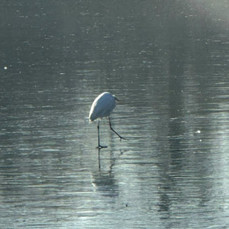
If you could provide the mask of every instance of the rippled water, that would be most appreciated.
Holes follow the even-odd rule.
[[[228,93],[229,89],[228,66],[228,29],[227,2],[210,4],[206,0],[202,4],[193,0],[180,3],[149,1],[122,2],[120,6],[104,2],[89,3],[78,1],[71,1],[67,3],[38,1],[32,6],[24,1],[12,1],[8,3],[0,3],[5,19],[1,26],[3,33],[1,34],[0,109],[0,228],[229,228],[229,148]],[[96,96],[103,91],[109,91],[117,96],[120,100],[111,116],[113,127],[128,140],[120,141],[116,135],[109,130],[108,120],[104,119],[101,123],[101,144],[108,145],[107,149],[97,150],[97,123],[88,124],[88,114],[91,104]],[[133,8],[125,7],[130,3]]]

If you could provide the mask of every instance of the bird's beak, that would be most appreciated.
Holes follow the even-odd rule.
[[[120,101],[116,96],[115,99],[115,100]]]

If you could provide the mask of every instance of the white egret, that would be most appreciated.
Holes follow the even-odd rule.
[[[115,96],[108,92],[103,92],[103,93],[98,96],[97,96],[92,104],[89,114],[89,121],[91,122],[97,119],[98,119],[98,125],[97,124],[98,136],[98,149],[105,148],[107,147],[105,146],[101,146],[100,143],[99,122],[101,121],[99,119],[101,119],[104,117],[108,117],[109,125],[111,130],[121,139],[126,139],[121,136],[113,129],[111,124],[110,115],[113,109],[115,108],[116,104],[116,99],[118,102],[118,100]]]

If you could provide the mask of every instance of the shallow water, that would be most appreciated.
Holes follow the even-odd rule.
[[[128,1],[113,5],[106,1],[92,2],[71,1],[64,3],[58,1],[48,2],[38,1],[33,6],[24,1],[13,1],[0,4],[5,17],[0,29],[5,32],[0,35],[2,55],[0,75],[0,208],[0,228],[227,228],[229,224],[229,191],[228,91],[229,87],[228,68],[228,23],[228,2],[209,4],[206,0],[202,4],[193,0],[180,3],[153,1]],[[111,116],[112,123],[115,130],[128,140],[121,140],[110,131],[106,118],[101,123],[101,144],[108,145],[107,149],[97,150],[97,133],[96,122],[89,124],[88,115],[91,104],[96,96],[103,91],[109,91],[117,96],[120,100]],[[131,3],[132,8],[126,7]]]

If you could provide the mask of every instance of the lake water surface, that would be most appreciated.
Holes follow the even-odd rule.
[[[228,1],[199,1],[195,0],[173,1],[83,1],[37,1],[32,4],[27,1],[13,1],[1,1],[0,73],[0,228],[161,228],[229,228],[229,73],[229,32]],[[101,123],[101,144],[108,145],[107,149],[97,150],[97,123],[88,124],[88,114],[94,98],[103,91],[109,91],[117,96],[120,100],[111,116],[114,129],[127,139],[121,141],[109,129],[108,121],[104,119]]]

